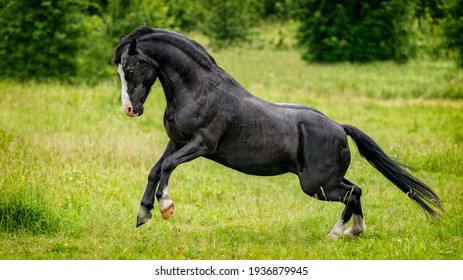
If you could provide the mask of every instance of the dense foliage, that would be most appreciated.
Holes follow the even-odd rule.
[[[95,83],[115,72],[110,67],[111,52],[121,36],[144,24],[151,26],[190,32],[201,32],[209,37],[211,45],[217,47],[226,47],[258,38],[252,30],[260,24],[277,21],[297,20],[300,27],[297,34],[303,55],[307,60],[324,62],[389,60],[406,61],[419,48],[426,49],[431,45],[434,50],[450,49],[456,56],[460,65],[463,65],[462,20],[463,0],[376,0],[372,1],[360,0],[265,0],[261,1],[241,0],[200,0],[196,1],[180,0],[33,0],[0,0],[0,66],[2,70],[0,77],[10,77],[22,80],[56,78],[63,81]],[[430,41],[445,42],[441,44],[429,44]],[[424,26],[431,26],[432,34]]]
[[[390,60],[403,61],[408,58],[409,34],[411,27],[411,15],[413,8],[409,1],[393,0],[376,0],[372,1],[356,0],[335,0],[313,0],[309,1],[299,1],[299,17],[302,23],[299,30],[299,41],[301,45],[306,46],[304,56],[307,60],[319,62],[332,62],[343,61],[366,62],[380,60]]]
[[[454,0],[449,2],[445,8],[447,12],[446,15],[443,26],[444,26],[444,34],[446,35],[447,43],[448,47],[452,49],[456,50],[456,59],[458,64],[463,68],[463,0]]]
[[[82,8],[80,3],[73,1],[40,1],[18,0],[16,1],[3,1],[0,12],[0,52],[0,66],[3,76],[9,76],[22,78],[33,77],[42,77],[53,76],[63,78],[75,75],[77,71],[77,66],[74,60],[79,50],[79,43],[85,35],[81,23],[83,19],[80,12]]]
[[[110,61],[113,49],[122,34],[126,34],[141,25],[146,24],[168,28],[173,26],[173,22],[167,13],[168,9],[164,1],[120,0],[32,0],[7,0],[0,2],[0,39],[0,66],[3,70],[0,75],[4,77],[13,77],[19,79],[40,79],[53,77],[62,80],[94,83],[110,75]]]
[[[246,41],[250,33],[250,29],[257,19],[257,13],[259,6],[255,3],[258,1],[246,0],[202,0],[206,8],[209,7],[209,12],[205,14],[205,18],[203,26],[203,30],[205,34],[212,38],[217,46],[220,47],[232,45],[237,42]]]

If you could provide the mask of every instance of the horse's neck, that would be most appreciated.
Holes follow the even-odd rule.
[[[250,96],[252,95],[223,70],[214,63],[210,64],[208,63],[195,61],[195,59],[185,54],[179,49],[174,50],[165,48],[167,49],[158,49],[157,55],[161,57],[153,59],[161,62],[158,78],[163,88],[168,106],[187,106],[192,102],[198,102],[207,96],[222,91],[226,88],[227,94],[236,95],[238,98],[244,96]],[[163,51],[175,52],[176,55],[169,53],[160,53]]]
[[[162,85],[166,97],[167,103],[173,99],[181,99],[184,97],[190,99],[195,97],[194,95],[199,92],[202,85],[206,84],[210,73],[217,71],[215,62],[198,47],[193,44],[186,39],[183,39],[179,36],[169,33],[151,36],[146,38],[147,47],[144,53],[159,64],[160,70],[158,74],[158,78]]]
[[[204,80],[207,79],[208,74],[201,71],[201,69],[192,69],[184,68],[180,70],[176,67],[168,66],[163,68],[163,69],[159,76],[159,80],[163,88],[167,103],[174,101],[178,102],[187,99],[195,99],[196,95],[200,94],[201,88],[205,82]]]

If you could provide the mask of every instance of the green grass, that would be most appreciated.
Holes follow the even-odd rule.
[[[463,72],[444,62],[413,62],[401,66],[391,63],[380,63],[365,65],[307,65],[300,61],[298,53],[291,51],[228,49],[213,54],[219,64],[254,94],[275,102],[304,103],[318,108],[337,121],[358,126],[372,137],[392,156],[418,169],[415,175],[429,183],[442,199],[447,213],[440,222],[427,220],[418,207],[363,160],[352,143],[353,158],[347,177],[363,188],[363,204],[367,226],[366,235],[353,239],[329,240],[325,237],[342,212],[343,205],[317,201],[303,194],[295,176],[259,177],[244,175],[204,159],[199,159],[181,166],[175,170],[171,178],[171,194],[177,209],[169,221],[163,221],[155,207],[153,219],[143,227],[135,228],[136,216],[148,173],[168,142],[161,122],[165,103],[159,83],[155,86],[145,106],[145,115],[134,120],[125,116],[120,108],[120,87],[117,78],[92,88],[46,83],[0,81],[0,259],[462,259],[463,237],[463,100]]]

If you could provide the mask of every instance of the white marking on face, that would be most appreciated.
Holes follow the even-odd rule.
[[[120,76],[122,88],[121,95],[122,106],[124,110],[128,107],[131,106],[132,106],[127,90],[127,81],[126,81],[124,72],[120,63],[118,66],[118,71]]]

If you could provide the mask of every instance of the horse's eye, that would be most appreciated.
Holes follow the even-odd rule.
[[[133,77],[134,73],[134,70],[128,70],[126,74],[127,77],[129,78]]]

